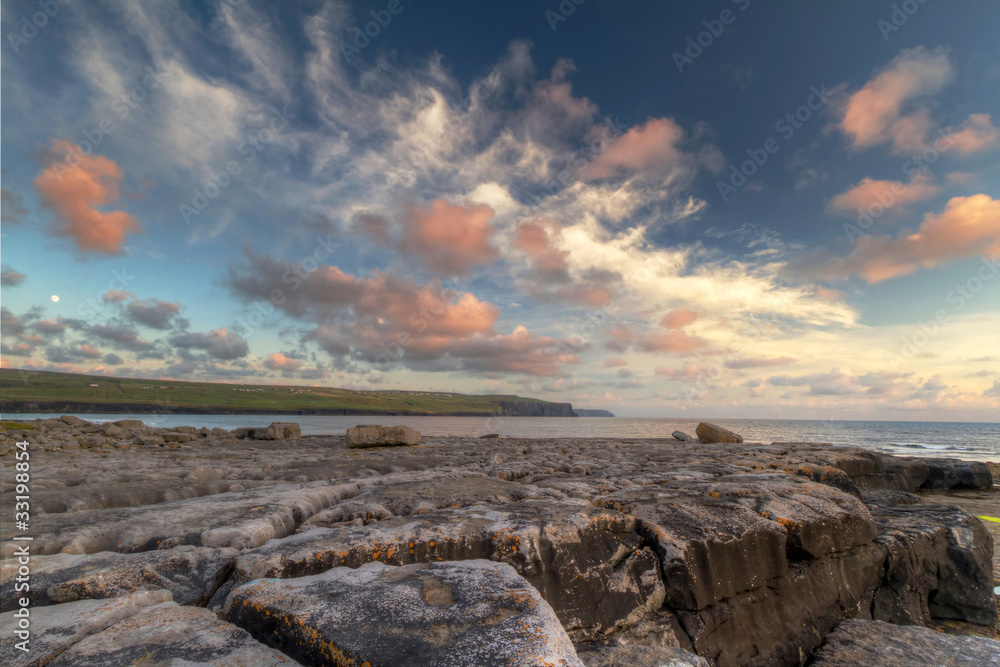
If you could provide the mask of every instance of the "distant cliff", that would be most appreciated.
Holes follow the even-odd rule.
[[[576,417],[576,413],[570,403],[562,403],[519,401],[500,401],[493,401],[500,407],[502,416],[560,417]]]
[[[574,410],[578,417],[615,417],[615,415],[609,411],[598,409],[580,409],[578,408]]]

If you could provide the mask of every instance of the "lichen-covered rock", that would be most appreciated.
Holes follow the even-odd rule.
[[[3,634],[0,638],[0,663],[7,667],[32,667],[51,664],[52,660],[85,637],[99,632],[147,607],[170,601],[170,592],[161,590],[141,592],[132,595],[106,600],[89,600],[29,610],[29,626],[27,630],[30,650],[26,652],[17,648],[17,643],[24,640],[14,631],[19,625],[13,611],[0,614],[0,625],[3,629]]]
[[[705,444],[714,443],[742,443],[743,439],[740,435],[711,423],[701,422],[696,429],[696,433],[700,441]]]
[[[813,656],[812,667],[857,667],[861,665],[876,665],[882,667],[1000,667],[1000,642],[983,637],[946,635],[927,628],[905,625],[897,625],[876,621],[853,620],[843,623],[827,636],[825,643]]]
[[[73,644],[47,664],[52,667],[102,667],[108,665],[171,665],[224,667],[235,666],[274,667],[292,666],[298,664],[276,650],[258,642],[243,629],[220,620],[210,611],[200,608],[179,606],[172,601],[140,610],[103,630],[85,637]]]
[[[664,594],[657,558],[649,549],[642,549],[633,518],[581,502],[527,500],[516,504],[442,509],[418,515],[391,518],[368,525],[318,528],[273,541],[237,558],[232,584],[238,585],[256,578],[288,578],[312,575],[337,566],[358,567],[373,560],[396,565],[443,560],[487,559],[509,563],[537,589],[569,630],[579,630],[578,636],[588,636],[632,622],[661,605]]]
[[[414,445],[418,444],[420,440],[420,433],[407,426],[400,426],[386,427],[375,425],[360,425],[347,429],[347,444],[349,448],[363,448],[387,446]]]
[[[31,557],[31,586],[30,591],[14,594],[14,578],[18,565],[16,558],[0,564],[3,611],[14,610],[17,597],[29,597],[32,608],[85,599],[102,599],[124,596],[140,590],[168,590],[179,604],[204,606],[229,574],[238,552],[234,549],[213,549],[184,546],[172,550],[125,554],[106,552],[83,555],[64,554]]]
[[[356,569],[336,568],[320,575],[288,580],[256,580],[233,591],[223,615],[266,643],[305,664],[467,666],[471,667],[556,665],[568,667],[582,667],[571,642],[550,607],[533,588],[508,565],[482,560],[442,562],[395,567],[373,562]]]
[[[991,589],[993,578],[993,540],[986,528],[974,517],[959,508],[939,505],[876,506],[872,511],[879,530],[879,541],[889,551],[885,566],[884,583],[875,596],[873,611],[875,619],[896,623],[925,624],[930,618],[955,619],[991,626],[997,619],[997,608]]]

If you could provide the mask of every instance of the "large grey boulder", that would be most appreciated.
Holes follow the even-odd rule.
[[[872,512],[878,528],[880,543],[888,550],[883,584],[876,593],[873,608],[874,619],[895,623],[923,624],[932,618],[961,620],[990,626],[997,620],[997,608],[991,588],[993,584],[993,538],[980,521],[960,508],[940,505],[915,504],[873,507]]]
[[[551,608],[532,586],[506,564],[480,560],[440,562],[395,567],[371,562],[357,569],[337,568],[318,575],[288,580],[256,580],[232,592],[223,614],[263,642],[280,649],[302,664],[411,665],[488,667],[557,665],[567,667],[582,667],[571,642]]]
[[[711,423],[701,422],[696,429],[696,434],[701,442],[706,444],[711,443],[742,443],[743,439],[740,435]]]
[[[15,611],[0,614],[0,627],[4,628],[0,642],[0,663],[7,667],[32,667],[51,664],[52,660],[85,637],[99,632],[128,617],[138,613],[141,609],[170,601],[170,594],[167,590],[141,592],[109,600],[89,600],[36,609],[29,608],[29,621],[27,630],[30,650],[26,653],[15,646],[23,640],[16,632],[19,620]]]
[[[217,549],[183,546],[171,550],[126,554],[107,552],[83,555],[65,554],[31,557],[31,586],[29,591],[14,594],[15,576],[19,565],[16,559],[4,561],[0,565],[2,611],[14,610],[18,597],[28,597],[33,608],[85,599],[103,599],[124,596],[140,590],[168,590],[179,604],[204,606],[229,574],[238,552],[234,549]]]
[[[810,667],[857,667],[863,665],[876,665],[882,667],[1000,667],[1000,642],[983,637],[946,635],[924,627],[897,625],[876,621],[853,620],[843,623],[827,636],[825,643],[814,655]]]
[[[360,448],[405,445],[415,445],[419,443],[421,434],[408,426],[401,426],[386,427],[375,425],[360,425],[347,429],[347,444],[349,448]]]
[[[555,611],[564,626],[581,639],[632,623],[661,605],[665,594],[656,557],[649,549],[643,548],[632,517],[581,502],[527,500],[513,504],[444,509],[387,519],[360,526],[346,525],[330,528],[316,528],[266,544],[238,557],[231,583],[237,585],[259,578],[291,578],[317,574],[336,566],[355,567],[374,561],[397,565],[444,560],[486,559],[509,563],[536,588]],[[217,604],[226,587],[211,604]]]
[[[273,667],[290,666],[298,664],[276,650],[257,642],[245,630],[218,619],[214,613],[202,608],[180,606],[172,601],[143,609],[115,623],[106,629],[83,638],[73,644],[46,665],[53,667],[102,667],[108,665],[170,665],[227,667],[236,666]]]

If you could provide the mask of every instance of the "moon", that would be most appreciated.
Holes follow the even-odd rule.
[[[52,302],[58,302],[59,300],[59,296],[57,295],[53,295],[50,297]]]

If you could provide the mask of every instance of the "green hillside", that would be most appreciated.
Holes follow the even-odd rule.
[[[124,378],[8,369],[0,369],[0,410],[7,412],[105,412],[123,413],[159,412],[251,414],[255,413],[324,414],[395,414],[474,415],[492,413],[532,416],[574,416],[571,405],[509,395],[476,396],[451,393],[396,390],[390,391],[355,391],[348,388],[208,383]]]

